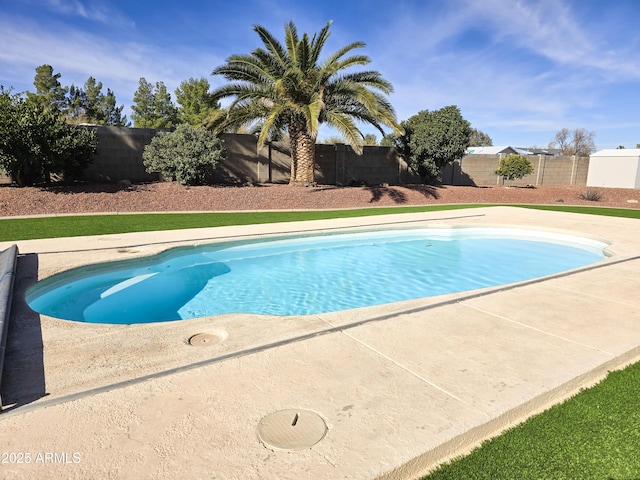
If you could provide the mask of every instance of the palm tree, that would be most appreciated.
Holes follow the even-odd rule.
[[[355,54],[347,56],[352,50],[366,46],[363,42],[354,42],[340,49],[319,63],[321,51],[329,35],[330,22],[310,39],[306,32],[300,39],[293,21],[285,24],[285,39],[284,46],[262,26],[253,27],[265,46],[247,55],[236,54],[229,57],[225,64],[216,68],[211,75],[220,75],[232,82],[214,91],[213,96],[217,100],[227,97],[235,97],[227,109],[227,115],[220,118],[213,128],[218,131],[259,123],[258,149],[263,146],[271,134],[287,129],[291,146],[291,170],[290,185],[304,185],[314,182],[315,145],[320,123],[325,123],[335,128],[356,151],[361,154],[364,135],[356,126],[356,122],[370,123],[384,135],[382,124],[401,134],[402,130],[397,122],[393,108],[384,95],[393,92],[391,84],[375,71],[343,73],[346,68],[370,64],[368,56]]]

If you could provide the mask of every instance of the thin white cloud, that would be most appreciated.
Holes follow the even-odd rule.
[[[92,2],[91,7],[89,8],[77,0],[46,0],[44,3],[52,10],[61,14],[83,17],[82,18],[104,22],[109,18],[108,13],[104,7],[97,2]]]
[[[33,8],[40,8],[61,16],[78,17],[88,20],[119,27],[132,27],[136,24],[111,5],[108,5],[100,0],[93,0],[90,2],[83,2],[79,0],[22,0],[27,3],[33,5]]]
[[[637,60],[637,54],[624,48],[612,49],[608,42],[605,29],[595,23],[587,24],[581,21],[577,4],[554,0],[534,2],[529,1],[487,0],[480,2],[465,0],[465,8],[497,36],[502,43],[509,42],[532,53],[542,56],[557,64],[598,70],[603,77],[612,80],[624,78],[640,79],[640,64]]]
[[[604,31],[595,33],[579,22],[577,13],[564,3],[556,1],[523,1],[489,0],[484,1],[460,0],[449,4],[432,19],[427,13],[412,9],[393,16],[396,20],[380,29],[381,40],[375,59],[381,71],[393,84],[396,90],[391,98],[400,119],[405,119],[423,109],[434,109],[453,104],[460,106],[464,115],[478,128],[528,132],[540,132],[544,135],[563,127],[580,127],[595,123],[598,109],[606,107],[602,86],[610,82],[640,79],[640,68],[635,57],[624,57],[625,46],[608,45]],[[477,45],[467,44],[469,32],[478,33],[480,41]],[[613,63],[620,67],[615,72]]]
[[[137,88],[139,77],[145,77],[149,82],[163,81],[171,93],[182,81],[192,77],[208,77],[212,69],[221,62],[221,58],[196,50],[181,49],[163,50],[148,44],[102,37],[68,27],[45,27],[30,21],[15,19],[0,19],[0,43],[4,46],[0,53],[0,71],[8,72],[13,78],[21,78],[27,81],[34,78],[36,66],[49,64],[62,74],[61,81],[64,85],[83,85],[88,77],[92,76],[116,93],[118,102],[130,106],[133,94]],[[19,90],[32,87],[14,85]]]

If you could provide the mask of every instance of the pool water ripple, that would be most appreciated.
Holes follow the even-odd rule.
[[[184,319],[238,312],[280,315],[316,314],[457,292],[527,280],[579,267],[605,258],[606,243],[579,237],[511,229],[450,228],[398,230],[326,235],[180,248],[151,258],[81,268],[52,277],[36,284],[27,294],[27,302],[38,312],[63,319],[99,323],[141,323]]]

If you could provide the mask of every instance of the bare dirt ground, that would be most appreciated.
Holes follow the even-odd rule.
[[[597,188],[581,186],[539,186],[534,188],[520,187],[488,186],[476,187],[446,186],[436,187],[421,185],[352,187],[321,186],[313,187],[291,187],[287,185],[263,185],[236,187],[226,186],[209,186],[189,187],[171,183],[151,183],[126,186],[113,184],[37,187],[20,188],[6,185],[0,187],[0,216],[46,215],[88,213],[262,210],[297,209],[324,209],[469,203],[494,204],[542,204],[583,205],[640,209],[640,190],[626,189]],[[598,201],[587,200],[581,197],[594,189],[601,195]]]

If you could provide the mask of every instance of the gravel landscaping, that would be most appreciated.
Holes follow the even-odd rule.
[[[581,186],[552,186],[522,187],[489,186],[475,187],[449,186],[436,187],[421,185],[351,187],[322,186],[312,187],[291,187],[287,185],[266,184],[240,187],[224,186],[207,186],[189,187],[171,183],[150,183],[129,185],[109,184],[20,188],[7,185],[0,186],[0,217],[15,216],[96,213],[195,211],[271,210],[292,209],[324,209],[464,203],[503,204],[546,204],[583,205],[640,209],[640,190],[626,189],[597,188]],[[597,201],[581,198],[596,191],[601,198]]]

